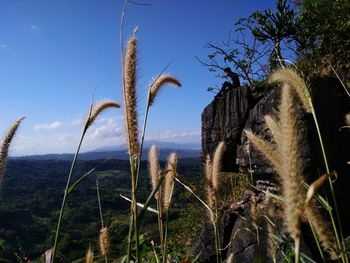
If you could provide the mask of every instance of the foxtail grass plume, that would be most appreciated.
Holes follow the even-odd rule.
[[[162,87],[168,84],[171,84],[175,86],[176,87],[181,87],[181,83],[174,77],[170,75],[166,74],[162,74],[154,81],[150,88],[149,93],[149,102],[148,100],[149,106],[152,106],[156,97],[158,93]]]
[[[163,205],[165,210],[169,210],[168,209],[170,205],[174,186],[174,179],[176,175],[177,160],[177,156],[176,153],[172,153],[168,158],[166,175],[165,176],[165,181],[163,199]]]
[[[220,178],[220,174],[222,170],[222,163],[223,155],[225,151],[226,148],[224,142],[222,142],[224,141],[220,142],[215,151],[213,159],[212,178],[212,182],[214,191],[217,192],[219,188]]]
[[[282,195],[284,200],[285,222],[287,230],[295,242],[295,253],[297,258],[299,257],[300,241],[301,230],[300,229],[301,218],[304,212],[304,203],[306,196],[306,191],[302,174],[303,172],[303,166],[301,153],[302,151],[302,142],[299,135],[300,129],[300,119],[292,91],[289,85],[285,84],[282,90],[282,95],[280,107],[280,114],[279,118],[282,131],[281,143],[277,146],[281,156],[281,168],[279,169],[279,173],[282,184]]]
[[[279,122],[269,115],[268,115],[264,116],[264,117],[266,125],[269,129],[273,137],[273,138],[277,145],[281,143],[281,128]]]
[[[126,124],[127,138],[129,145],[129,151],[131,156],[137,156],[139,152],[138,126],[137,109],[136,83],[136,75],[137,53],[137,41],[134,35],[128,42],[125,56],[124,67],[124,92],[125,114]]]
[[[297,258],[299,257],[300,239],[301,232],[300,228],[301,218],[304,212],[304,207],[306,195],[306,191],[302,174],[303,172],[303,165],[301,156],[302,148],[302,142],[299,135],[300,127],[300,123],[299,112],[295,105],[295,98],[293,91],[289,85],[285,83],[282,89],[281,101],[279,109],[279,117],[278,115],[281,136],[280,141],[274,150],[267,142],[250,132],[246,132],[248,138],[267,158],[275,168],[281,179],[282,190],[282,194],[284,202],[285,224],[288,232],[295,242],[295,253]]]
[[[340,255],[339,250],[337,247],[336,241],[334,237],[333,230],[332,232],[330,225],[323,218],[323,217],[317,207],[316,207],[312,204],[310,204],[306,207],[305,212],[306,216],[309,220],[312,225],[318,239],[322,248],[327,252],[332,260],[336,260],[340,258],[341,254]]]
[[[105,256],[106,255],[109,253],[110,245],[110,239],[108,229],[107,227],[103,227],[100,231],[99,241],[101,254]]]
[[[297,93],[304,107],[307,112],[311,112],[312,107],[310,95],[306,85],[304,81],[294,70],[287,68],[280,68],[271,75],[269,79],[269,83],[274,83],[278,82],[283,83],[288,83],[291,88]]]
[[[88,115],[85,122],[85,129],[87,130],[93,123],[97,118],[100,113],[109,108],[120,108],[120,105],[117,103],[113,101],[109,100],[103,100],[99,102],[90,110],[89,115]]]
[[[161,173],[159,165],[159,160],[157,147],[154,145],[153,144],[149,151],[149,172],[151,180],[152,188],[154,190],[156,188],[158,181],[160,178],[160,173]],[[159,188],[155,195],[155,198],[158,199],[160,198],[160,192],[161,192],[160,188]]]
[[[92,249],[91,251],[91,246],[89,246],[89,248],[86,254],[85,258],[85,262],[88,263],[93,263],[94,255]]]
[[[2,181],[5,171],[6,166],[6,162],[8,155],[9,148],[12,140],[15,135],[18,128],[22,121],[23,121],[24,117],[21,117],[17,119],[8,130],[3,139],[0,151],[0,189],[1,187]]]
[[[276,238],[278,235],[277,226],[271,221],[275,216],[275,204],[273,200],[269,194],[266,195],[267,212],[266,216],[267,220],[268,240],[268,251],[272,258],[274,263],[278,262],[277,261],[277,257],[278,245]]]
[[[278,153],[270,143],[261,138],[250,131],[245,131],[247,137],[250,142],[261,152],[274,168],[278,173],[279,171],[280,166],[281,168],[281,162],[282,162],[279,154]]]
[[[206,159],[205,169],[206,173],[207,183],[207,189],[208,203],[209,207],[211,210],[210,217],[210,221],[214,224],[216,220],[214,212],[216,207],[216,195],[215,191],[213,187],[213,167],[211,159],[209,155],[208,155]]]

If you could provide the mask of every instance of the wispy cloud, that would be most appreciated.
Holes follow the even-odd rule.
[[[177,133],[174,133],[170,131],[166,131],[161,135],[161,139],[168,139],[185,138],[195,138],[200,136],[201,134],[201,132],[197,131],[193,131]]]
[[[31,24],[30,26],[29,24],[29,29],[32,31],[38,31],[39,30],[39,26],[35,24]]]
[[[117,127],[112,127],[107,125],[105,126],[99,127],[95,129],[95,130],[91,136],[91,138],[96,139],[103,138],[107,138],[118,137],[122,135],[122,129]]]
[[[47,124],[39,124],[34,126],[34,130],[49,130],[56,129],[62,126],[63,124],[62,122],[57,121]]]
[[[0,49],[7,49],[8,47],[9,46],[3,43],[0,44]]]
[[[200,142],[201,135],[201,131],[190,131],[178,132],[166,131],[159,134],[152,134],[147,136],[145,140],[157,140],[173,142],[180,143],[196,143]]]
[[[96,124],[97,127],[91,131],[91,138],[94,139],[102,139],[115,137],[119,137],[123,134],[122,123],[124,122],[121,122],[119,117],[114,117],[106,118],[102,117],[97,119]]]

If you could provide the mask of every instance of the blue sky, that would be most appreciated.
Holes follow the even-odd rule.
[[[87,112],[94,92],[94,102],[107,98],[122,103],[121,90],[121,69],[119,37],[121,11],[124,1],[118,0],[74,0],[0,0],[0,131],[3,135],[11,123],[19,116],[26,116],[11,148],[10,155],[18,155],[71,152],[75,150],[81,130],[81,120]],[[240,17],[246,17],[254,11],[274,6],[273,0],[145,0],[150,6],[128,4],[126,12],[124,30],[124,41],[131,35],[135,26],[140,27],[137,33],[139,54],[138,67],[139,116],[143,119],[147,88],[152,79],[171,61],[173,61],[167,71],[179,79],[183,86],[179,89],[168,87],[164,88],[151,110],[146,138],[150,139],[183,143],[190,142],[200,143],[201,113],[206,105],[212,100],[213,94],[206,91],[209,86],[215,86],[223,81],[200,65],[195,57],[205,58],[210,52],[203,47],[208,41],[220,43],[227,40],[236,20]],[[125,144],[124,132],[123,111],[113,109],[104,114],[90,129],[83,146],[83,151],[109,145]]]

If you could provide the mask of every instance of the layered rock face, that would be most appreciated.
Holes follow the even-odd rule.
[[[273,170],[265,159],[263,155],[250,144],[243,130],[251,130],[256,134],[274,143],[269,131],[265,126],[264,115],[270,115],[275,116],[280,100],[280,87],[267,87],[264,94],[258,98],[252,98],[249,87],[241,87],[227,92],[220,98],[216,98],[205,108],[202,114],[202,145],[203,157],[208,155],[212,156],[219,141],[225,141],[227,149],[224,155],[223,166],[224,171],[235,172],[252,173],[256,185],[263,181],[266,185],[258,188],[271,187],[276,190],[277,179]],[[320,129],[327,154],[330,170],[336,170],[338,174],[338,181],[333,185],[338,198],[338,203],[341,213],[342,222],[349,222],[350,214],[346,208],[350,199],[350,193],[347,189],[350,184],[350,167],[347,163],[350,159],[350,129],[341,127],[345,125],[344,116],[350,112],[350,99],[346,94],[343,87],[335,78],[312,78],[309,83]],[[222,233],[222,246],[228,249],[222,252],[223,260],[230,262],[251,262],[261,253],[262,247],[258,248],[256,237],[238,229],[250,229],[253,234],[256,230],[252,222],[249,209],[252,205],[248,204],[234,211],[229,209],[223,210]],[[310,182],[325,172],[325,168],[316,129],[312,115],[304,112],[299,104],[295,106],[300,108],[301,127],[299,131],[305,140],[305,144],[301,150],[306,173],[306,180]],[[193,249],[195,256],[202,252],[198,262],[211,262],[215,257],[215,248],[208,248],[215,243],[209,242],[212,235],[208,221],[199,241]],[[257,201],[260,205],[262,214],[267,213],[265,198],[261,198]],[[261,232],[263,239],[259,241],[265,251],[269,251],[266,236]],[[231,205],[249,203],[246,198],[242,200],[231,200]],[[312,253],[314,243],[303,249],[306,254]],[[343,227],[346,236],[350,234],[350,225],[345,223]],[[283,216],[274,218],[277,222],[282,222]],[[327,195],[327,185],[320,191]],[[272,262],[272,258],[268,257],[263,262]],[[279,232],[283,232],[283,225],[280,224]]]
[[[223,166],[224,171],[233,171],[237,170],[236,159],[236,146],[240,143],[241,135],[250,111],[251,105],[250,91],[248,87],[241,86],[235,89],[227,91],[223,96],[214,99],[204,110],[202,114],[202,150],[204,158],[208,155],[212,156],[216,147],[220,141],[225,141],[227,150],[224,155]]]

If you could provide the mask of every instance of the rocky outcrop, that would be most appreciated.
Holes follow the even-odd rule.
[[[220,141],[225,141],[227,148],[223,165],[225,171],[252,173],[256,183],[263,181],[265,186],[259,186],[259,188],[270,187],[275,190],[274,182],[277,181],[273,170],[263,156],[248,141],[243,131],[250,130],[273,143],[269,130],[265,126],[264,115],[275,115],[280,101],[280,87],[266,87],[265,93],[258,99],[252,100],[248,87],[241,87],[226,93],[220,98],[214,99],[204,110],[202,114],[202,146],[203,156],[212,155],[216,147]],[[350,214],[347,209],[350,193],[347,189],[350,184],[350,165],[346,165],[350,158],[350,129],[341,128],[344,124],[344,116],[350,112],[350,99],[346,94],[343,87],[335,78],[313,78],[309,82],[320,128],[329,163],[330,170],[336,170],[338,174],[338,180],[334,185],[338,200],[338,204],[343,222],[349,222]],[[266,254],[268,250],[268,239],[262,234],[267,232],[266,223],[262,222],[262,230],[259,248],[250,213],[250,204],[245,196],[242,200],[232,200],[226,201],[228,207],[235,207],[239,210],[222,209],[224,221],[222,228],[222,235],[226,237],[221,240],[221,246],[228,249],[222,252],[223,258],[227,262],[252,262],[261,256],[262,250]],[[310,182],[316,177],[326,172],[325,168],[316,129],[312,115],[305,113],[299,106],[301,119],[303,124],[299,131],[305,139],[305,144],[302,150],[302,157],[305,164],[306,173]],[[201,237],[194,249],[196,256],[202,250],[199,262],[211,262],[215,257],[215,248],[210,246],[210,225],[206,222],[207,230],[203,229]],[[306,242],[308,246],[304,246],[304,253],[309,254],[315,249],[311,239]],[[283,233],[282,220],[276,215],[274,219],[279,225],[278,232]],[[350,224],[342,224],[346,237],[350,232]],[[263,196],[258,201],[262,207],[261,211],[265,213],[265,205]],[[266,257],[262,262],[272,262],[272,257]],[[324,186],[322,190],[328,190]],[[255,193],[259,196],[259,190]]]
[[[250,93],[249,88],[245,86],[242,86],[228,91],[220,97],[214,99],[204,110],[202,114],[202,153],[205,158],[209,153],[211,157],[220,141],[225,141],[227,151],[224,153],[223,166],[224,171],[233,171],[238,169],[235,161],[236,157],[236,146],[240,141],[242,131],[248,117],[249,111],[251,107]]]

